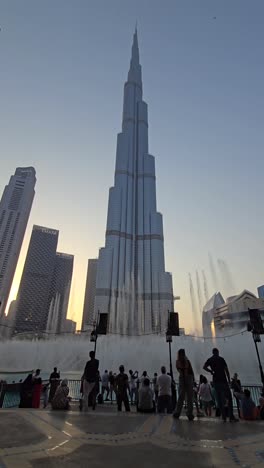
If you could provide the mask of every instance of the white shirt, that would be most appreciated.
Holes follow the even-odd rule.
[[[166,395],[171,396],[171,377],[168,375],[166,374],[162,374],[158,377],[157,382],[157,383],[159,391],[158,396],[162,396]]]
[[[212,400],[212,398],[210,384],[206,383],[202,383],[199,390],[199,395],[202,401],[208,402]]]
[[[137,386],[136,382],[137,378],[130,375],[129,380],[130,389],[136,389],[137,387]]]
[[[108,373],[104,373],[101,378],[102,384],[103,387],[107,387],[108,385],[109,380],[109,376]]]
[[[139,409],[144,410],[151,410],[153,407],[154,392],[153,391],[150,387],[143,386],[139,391],[139,400],[138,405]]]
[[[145,379],[149,379],[150,380],[148,376],[149,375],[145,376],[142,376],[140,379],[140,387],[144,386],[144,381]]]

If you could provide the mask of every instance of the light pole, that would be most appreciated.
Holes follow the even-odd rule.
[[[168,342],[169,346],[169,356],[170,370],[170,374],[173,382],[174,379],[173,378],[173,371],[172,362],[171,351],[172,335],[168,334],[168,331],[166,334],[166,342]]]
[[[254,341],[256,351],[259,367],[262,385],[264,390],[264,375],[259,354],[258,346],[257,343],[262,341],[261,340],[260,335],[264,333],[264,329],[260,311],[259,309],[248,309],[250,319],[247,325],[247,330],[252,332],[252,336]]]
[[[259,334],[256,334],[252,332],[252,336],[255,344],[256,351],[259,367],[261,379],[263,387],[264,389],[264,375],[262,366],[259,353],[258,347],[257,343],[262,341]]]
[[[97,342],[98,334],[97,330],[99,321],[100,314],[99,309],[97,315],[97,320],[94,320],[93,323],[93,329],[91,333],[90,340],[92,342],[94,342],[94,352],[96,355]]]

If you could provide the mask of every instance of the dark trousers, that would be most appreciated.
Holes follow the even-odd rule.
[[[240,402],[238,398],[236,396],[235,398],[237,406],[237,409],[239,418],[241,418],[240,407]]]
[[[127,391],[124,392],[116,394],[117,400],[118,411],[122,411],[122,403],[124,403],[125,409],[128,413],[130,411],[130,407],[128,398]]]
[[[193,413],[193,377],[190,375],[183,377],[180,376],[179,383],[179,393],[177,406],[175,412],[176,414],[180,415],[181,413],[185,398],[187,399],[187,415],[188,417],[192,417]]]
[[[226,414],[226,399],[228,402],[228,416],[230,419],[234,418],[233,409],[233,404],[231,392],[227,383],[223,382],[218,382],[213,384],[215,389],[218,402],[220,411],[221,411],[222,419],[225,420],[227,415]]]
[[[166,408],[168,414],[170,414],[172,413],[171,402],[171,396],[169,395],[161,395],[159,396],[158,397],[158,413],[164,413]]]

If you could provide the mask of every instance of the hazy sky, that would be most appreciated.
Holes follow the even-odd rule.
[[[109,187],[113,184],[117,133],[121,130],[123,87],[128,71],[134,27],[137,19],[141,62],[143,71],[144,98],[149,106],[149,131],[150,151],[156,158],[157,192],[158,209],[162,212],[164,221],[166,269],[173,273],[175,295],[180,295],[182,300],[175,304],[180,312],[180,324],[190,330],[192,322],[188,274],[192,274],[195,287],[195,271],[205,269],[208,278],[210,294],[215,292],[208,260],[208,251],[214,259],[220,288],[221,279],[216,260],[220,257],[228,262],[235,288],[225,288],[224,293],[240,292],[244,287],[256,293],[256,287],[264,282],[264,261],[263,242],[264,224],[263,211],[264,75],[263,49],[264,37],[264,0],[95,0],[0,0],[0,156],[0,193],[17,166],[34,166],[37,174],[36,194],[12,291],[15,298],[33,223],[60,229],[59,250],[75,255],[75,263],[69,315],[80,323],[88,258],[96,257],[104,241]]]

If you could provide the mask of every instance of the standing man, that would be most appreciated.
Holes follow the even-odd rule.
[[[84,371],[83,378],[83,409],[84,411],[88,411],[88,403],[89,395],[93,390],[96,384],[97,378],[98,378],[99,360],[95,359],[95,352],[91,350],[89,354],[90,358],[90,359],[86,364]],[[92,393],[93,397],[93,399],[92,406],[93,404],[93,409],[95,409],[96,397],[96,393],[94,392]]]
[[[105,371],[101,378],[102,386],[102,398],[104,398],[104,394],[106,391],[106,401],[109,401],[109,397],[108,399],[109,393],[109,377],[108,372],[106,369]]]
[[[158,395],[158,413],[164,413],[165,409],[167,410],[167,414],[171,414],[172,411],[171,406],[171,378],[166,372],[166,367],[162,365],[161,370],[161,374],[158,378],[157,380],[158,390],[159,388]]]
[[[123,365],[122,364],[119,368],[120,373],[117,376],[115,380],[116,388],[116,395],[117,399],[118,411],[122,411],[122,403],[124,403],[126,412],[130,412],[130,407],[128,397],[129,386],[127,373],[125,375],[125,370]]]
[[[228,401],[228,414],[230,422],[236,422],[239,420],[234,417],[233,410],[233,404],[231,392],[229,387],[230,383],[230,376],[228,368],[226,362],[223,358],[219,356],[219,351],[216,347],[212,351],[213,355],[208,359],[204,365],[203,369],[207,372],[211,373],[213,377],[213,382],[223,421],[226,422],[226,417],[225,402]]]
[[[57,371],[57,367],[54,367],[54,369],[52,373],[51,372],[49,380],[50,386],[49,401],[51,402],[56,392],[56,390],[60,383],[60,372]]]
[[[132,370],[129,370],[129,387],[130,393],[131,405],[133,405],[137,400],[137,386],[136,381],[138,377],[138,371],[133,372]]]

